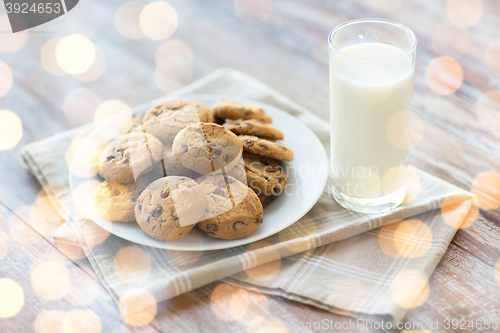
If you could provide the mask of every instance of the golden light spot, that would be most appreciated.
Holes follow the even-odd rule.
[[[114,18],[116,28],[119,34],[126,38],[131,40],[138,39],[144,37],[139,24],[140,13],[144,10],[145,4],[141,2],[137,1],[132,1],[122,4],[117,11]]]
[[[63,333],[62,323],[66,314],[64,311],[43,311],[38,314],[36,320],[35,318],[34,329],[35,333]]]
[[[477,199],[473,199],[463,200],[463,198],[459,198],[451,196],[444,199],[441,205],[441,213],[444,221],[453,228],[458,229],[462,229],[470,227],[476,220],[479,215],[479,210],[478,203]]]
[[[113,138],[119,136],[118,125],[118,121],[111,121],[105,118],[116,116],[120,114],[124,117],[131,114],[130,107],[122,101],[115,99],[113,100],[108,100],[100,104],[96,110],[94,114],[94,120],[96,129],[99,133],[105,137],[109,138]]]
[[[273,9],[273,0],[234,0],[234,7],[236,16],[245,22],[250,23],[261,23],[267,20],[271,16]]]
[[[412,113],[411,121],[410,142],[410,146],[411,148],[416,146],[421,142],[424,137],[424,124],[422,120],[419,116],[414,113]]]
[[[86,276],[83,279],[81,275],[82,273],[80,268],[75,267],[69,271],[70,276],[71,284],[70,288],[68,292],[65,296],[66,301],[77,307],[81,307],[86,306],[90,304],[95,300],[99,293],[100,287],[99,283],[95,280],[90,277]],[[85,288],[82,288],[82,281],[84,279],[84,284]]]
[[[89,82],[95,80],[99,78],[106,68],[106,58],[104,52],[99,48],[95,45],[95,61],[89,69],[83,73],[74,75],[77,80],[84,82]]]
[[[8,251],[8,239],[4,232],[0,230],[0,262],[5,257]]]
[[[492,129],[500,129],[500,90],[493,90],[483,93],[476,103],[475,107],[477,116],[479,121],[485,126]]]
[[[155,319],[152,321],[147,326],[135,327],[133,328],[129,325],[125,323],[122,324],[122,327],[121,332],[124,333],[128,333],[132,332],[137,333],[164,333],[162,332],[164,331],[160,332],[159,327],[158,321]]]
[[[58,213],[51,202],[59,202],[57,198],[51,195],[47,195],[42,188],[39,193],[35,202],[30,208],[29,221],[30,226],[43,236],[50,236],[54,234],[57,230],[65,221]]]
[[[275,247],[264,241],[260,241],[252,244],[248,247],[243,255],[243,265],[246,275],[257,281],[264,281],[272,279],[279,271],[281,267],[281,257],[279,252]],[[254,255],[254,251],[263,254],[261,255]]]
[[[384,195],[389,194],[397,190],[402,186],[403,186],[408,177],[408,167],[403,165],[398,165],[400,166],[395,166],[389,169],[385,174],[382,180],[382,190]]]
[[[500,285],[500,259],[499,259],[494,267],[494,276],[497,283],[498,284]]]
[[[71,261],[75,261],[80,259],[85,258],[85,254],[82,248],[78,242],[78,240],[76,237],[76,242],[70,242],[59,239],[55,239],[55,245],[57,249]]]
[[[91,310],[87,309],[78,309],[76,310],[72,310],[66,313],[62,322],[62,331],[65,333],[101,333],[101,324],[99,316]]]
[[[51,260],[46,260],[39,263],[33,262],[30,267],[30,274],[32,287],[37,294],[44,299],[49,300],[57,300],[63,298],[69,290],[70,284],[70,279],[68,270],[62,260],[50,259]]]
[[[97,245],[102,243],[109,237],[110,233],[106,230],[102,228],[92,221],[88,219],[79,219],[75,221],[75,222],[83,235],[88,246],[92,246]]]
[[[378,238],[380,247],[384,253],[393,258],[405,257],[410,258],[419,258],[426,254],[432,245],[433,239],[431,229],[423,222],[416,219],[410,220],[403,220],[385,225],[378,231]]]
[[[389,13],[397,11],[401,6],[403,4],[404,0],[368,0],[367,3],[370,8],[377,12],[382,13]]]
[[[446,56],[442,56],[434,59],[427,65],[425,72],[426,82],[430,89],[435,93],[439,95],[445,95],[454,93],[462,84],[464,76],[462,66],[453,58]]]
[[[26,223],[22,220],[20,218],[28,219],[31,211],[31,206],[22,206],[17,208],[16,208],[9,218],[9,234],[12,239],[17,242],[24,245],[30,245],[34,244],[40,240],[42,236],[36,232],[30,229]]]
[[[413,169],[412,168],[408,168],[407,190],[406,196],[402,203],[404,206],[404,204],[408,204],[414,201],[421,191],[421,182],[420,177],[417,172]]]
[[[497,39],[489,43],[485,51],[485,61],[488,68],[495,74],[499,76],[500,76],[500,61],[497,59],[500,59],[500,39]]]
[[[56,58],[56,48],[62,38],[54,38],[47,41],[44,45],[41,51],[41,59],[43,67],[50,73],[57,76],[67,74],[59,65]]]
[[[459,57],[465,54],[469,47],[470,43],[470,39],[469,34],[465,28],[456,25],[452,23],[439,23],[434,29],[432,33],[432,44],[434,49],[437,54],[442,55],[456,56]]]
[[[169,93],[192,82],[192,75],[193,63],[189,58],[185,58],[180,52],[177,54],[171,55],[164,58],[159,62],[155,70],[155,80],[159,88],[165,92]]]
[[[210,303],[212,311],[218,318],[224,321],[232,321],[236,318],[233,316],[242,316],[248,307],[246,302],[240,297],[244,297],[247,295],[241,294],[234,301],[233,298],[238,292],[241,288],[228,284],[223,283],[217,286],[212,292],[210,299]],[[236,307],[232,310],[232,306]]]
[[[500,207],[500,174],[494,171],[486,171],[477,175],[473,181],[471,187],[471,191],[477,198],[479,206],[484,209],[495,209]]]
[[[328,305],[334,308],[341,308],[345,311],[350,312],[357,312],[361,310],[365,301],[366,295],[365,287],[363,283],[357,279],[352,277],[342,277],[334,280],[327,292],[327,299]]]
[[[3,62],[1,60],[0,63],[0,98],[6,95],[7,93],[11,88],[13,84],[13,79],[12,72],[9,66]]]
[[[317,241],[317,230],[315,221],[306,215],[291,226],[279,232],[279,237],[280,243],[283,243],[290,251],[297,252],[303,252],[313,248]]]
[[[148,277],[151,270],[151,263],[149,255],[142,249],[136,246],[129,246],[121,249],[116,253],[113,263],[113,266],[116,277],[122,281],[131,284],[138,284],[144,281]]]
[[[425,275],[415,270],[406,270],[401,272],[396,276],[394,278],[391,284],[391,294],[394,301],[400,306],[406,309],[416,308],[422,305],[428,298],[430,291],[428,280]]]
[[[472,26],[479,22],[484,13],[484,4],[483,0],[447,0],[446,5],[446,10],[449,17],[454,23],[460,26]]]
[[[247,333],[291,333],[290,328],[286,327],[282,320],[276,317],[266,317],[261,320],[257,325],[249,327],[247,330]]]
[[[151,39],[156,40],[161,40],[169,38],[174,33],[178,26],[178,18],[176,10],[172,6],[165,2],[161,1],[157,1],[146,5],[141,12],[139,18],[140,26],[142,33]]]
[[[7,278],[0,278],[0,318],[8,318],[13,317],[19,313],[22,308],[24,304],[24,294],[22,288],[16,282],[11,279]]]
[[[16,52],[23,48],[28,40],[29,36],[29,32],[26,30],[21,33],[11,33],[11,29],[10,22],[7,14],[0,16],[0,29],[3,33],[0,34],[0,52],[11,53]]]
[[[94,63],[96,57],[96,53],[94,45],[88,38],[80,34],[74,34],[62,38],[57,45],[55,52],[57,63],[61,69],[63,69],[66,73],[74,75],[84,73],[89,70]]]
[[[18,144],[21,139],[23,135],[23,128],[21,119],[14,113],[12,111],[3,109],[5,110],[0,110],[0,150],[8,150],[14,148]]]
[[[127,291],[120,297],[119,306],[120,313],[125,322],[130,325],[135,327],[148,325],[153,320],[157,313],[157,305],[155,297],[147,290],[140,288],[135,288]]]
[[[66,118],[76,125],[81,125],[89,123],[93,121],[93,111],[96,110],[100,103],[100,99],[98,95],[93,91],[87,88],[78,88],[71,91],[66,97],[63,104],[63,108]]]
[[[67,150],[65,156],[67,165],[71,172],[79,177],[83,178],[92,177],[98,173],[99,169],[99,158],[101,153],[109,143],[109,141],[93,136],[87,139],[86,136],[86,131],[82,131],[75,136]],[[85,139],[85,143],[83,146],[82,144]],[[76,155],[75,155],[77,151],[80,152]]]
[[[266,316],[268,312],[268,303],[267,296],[261,293],[261,292],[243,289],[239,289],[232,297],[230,303],[230,309],[232,318],[242,324],[248,326],[258,325]]]

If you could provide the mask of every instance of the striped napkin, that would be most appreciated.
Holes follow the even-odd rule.
[[[470,225],[474,220],[474,197],[469,193],[413,167],[410,168],[409,192],[403,205],[390,213],[374,215],[363,215],[343,209],[332,198],[327,187],[316,205],[300,220],[288,228],[259,242],[230,249],[200,252],[180,252],[147,247],[132,243],[108,233],[86,218],[75,208],[68,184],[68,169],[66,159],[91,129],[89,125],[25,146],[22,153],[31,171],[50,194],[58,200],[54,204],[68,219],[54,235],[56,242],[81,246],[101,281],[119,305],[123,316],[140,320],[148,316],[134,315],[144,313],[147,302],[135,302],[136,299],[151,299],[158,303],[215,281],[219,280],[305,303],[337,313],[364,318],[390,318],[394,322],[402,320],[408,310],[423,303],[429,293],[428,278],[440,260],[458,228]],[[179,97],[188,94],[218,94],[249,98],[273,105],[300,119],[315,132],[328,151],[329,137],[329,125],[306,110],[255,79],[233,69],[221,69],[173,94]]]

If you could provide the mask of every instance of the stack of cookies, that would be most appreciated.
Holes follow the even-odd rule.
[[[118,126],[121,135],[106,146],[99,157],[99,173],[104,179],[94,194],[94,205],[97,212],[108,221],[127,222],[136,221],[143,231],[157,239],[167,241],[180,239],[196,226],[212,237],[226,239],[237,239],[251,235],[262,221],[264,201],[282,193],[286,185],[286,176],[278,160],[293,160],[293,151],[275,141],[283,139],[283,134],[271,125],[272,119],[259,107],[220,100],[210,109],[201,102],[186,100],[171,100],[152,108],[143,115],[134,115],[122,120]]]

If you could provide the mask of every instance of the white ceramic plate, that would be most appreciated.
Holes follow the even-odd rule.
[[[307,213],[317,201],[322,193],[327,180],[328,168],[327,155],[321,143],[315,134],[303,123],[289,114],[273,106],[247,99],[228,96],[202,95],[182,96],[182,98],[198,100],[210,106],[218,99],[227,99],[245,103],[249,103],[261,106],[273,119],[273,125],[285,133],[283,143],[294,151],[294,160],[290,162],[284,162],[284,167],[287,172],[288,182],[286,192],[276,198],[264,209],[263,222],[252,235],[245,238],[234,240],[226,240],[211,238],[199,232],[197,236],[189,234],[180,240],[163,242],[152,238],[142,231],[136,223],[110,222],[105,220],[98,215],[93,206],[92,201],[93,194],[102,179],[88,164],[89,156],[88,152],[99,143],[103,143],[111,137],[117,136],[116,125],[125,114],[106,119],[103,123],[97,124],[97,128],[88,135],[75,153],[70,172],[70,187],[78,208],[97,224],[114,235],[138,244],[171,250],[192,251],[201,251],[231,248],[257,241],[272,235],[291,225]],[[141,106],[127,113],[140,113],[169,98],[163,98]]]

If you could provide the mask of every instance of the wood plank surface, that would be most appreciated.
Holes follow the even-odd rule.
[[[329,114],[328,53],[326,38],[331,29],[346,20],[365,17],[389,18],[404,23],[416,33],[419,42],[415,79],[414,112],[424,122],[422,138],[411,152],[411,163],[429,173],[467,190],[479,173],[486,171],[500,172],[500,132],[481,123],[476,114],[476,103],[484,92],[500,88],[500,78],[487,67],[484,54],[489,44],[500,37],[500,2],[488,0],[467,1],[474,4],[470,11],[473,16],[479,4],[484,4],[484,13],[476,25],[460,28],[470,41],[463,55],[456,51],[466,39],[458,39],[452,43],[436,41],[435,32],[443,23],[451,24],[445,1],[398,0],[388,7],[383,5],[390,2],[373,0],[337,1],[261,0],[253,2],[245,0],[168,0],[179,17],[179,26],[173,35],[164,41],[155,41],[145,37],[130,41],[118,33],[115,26],[115,15],[122,2],[85,0],[63,17],[30,31],[28,41],[18,52],[1,52],[0,60],[12,69],[14,86],[0,99],[0,109],[9,109],[20,117],[23,125],[23,136],[17,147],[0,152],[0,229],[8,239],[8,253],[0,263],[0,277],[13,278],[26,293],[25,305],[17,317],[0,320],[0,330],[8,332],[31,332],[41,311],[61,311],[60,316],[78,309],[88,310],[98,316],[102,332],[126,332],[134,330],[123,323],[117,306],[103,287],[97,284],[88,263],[83,258],[72,262],[60,253],[49,232],[62,223],[50,213],[33,218],[30,208],[36,207],[47,213],[40,186],[29,172],[19,153],[22,145],[59,133],[91,120],[96,106],[85,100],[81,101],[87,113],[78,120],[64,115],[64,101],[70,92],[83,87],[92,91],[103,101],[117,99],[132,107],[158,98],[221,67],[232,67],[252,75],[326,120]],[[471,227],[459,230],[443,259],[430,279],[431,292],[424,305],[409,311],[406,321],[410,323],[450,319],[500,320],[500,281],[495,280],[495,267],[500,257],[500,210],[480,209],[480,216]],[[249,332],[258,330],[247,322],[224,321],[214,315],[209,296],[220,283],[214,283],[162,304],[159,319],[137,332],[180,331]],[[83,83],[70,75],[55,76],[44,68],[41,58],[42,49],[49,39],[62,37],[74,33],[82,33],[105,53],[106,67],[98,79]],[[274,318],[267,326],[277,328],[283,325],[292,331],[308,331],[292,325],[293,318],[299,322],[329,320],[343,322],[346,318],[277,297],[264,296],[268,306],[267,317]],[[46,300],[33,290],[32,281],[33,267],[49,260],[55,261],[71,273],[71,289],[57,300]],[[451,94],[439,95],[429,88],[425,73],[431,60],[443,55],[452,57],[463,67],[464,79],[458,90]],[[187,61],[180,66],[167,67],[161,87],[157,83],[155,54],[161,44],[173,40],[183,41],[188,49],[171,48],[171,52]],[[272,5],[272,13],[257,12],[256,17],[264,20],[260,23],[247,22],[244,15],[235,15],[235,4]],[[71,295],[85,295],[87,288],[95,288],[92,300],[78,304]],[[436,332],[451,332],[441,326]],[[185,59],[192,51],[194,60]],[[362,332],[376,331],[361,327]],[[0,35],[0,48],[4,41]]]

